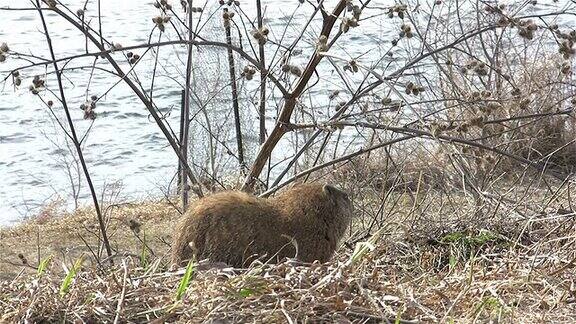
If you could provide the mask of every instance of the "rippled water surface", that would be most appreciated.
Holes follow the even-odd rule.
[[[64,82],[74,121],[80,135],[92,127],[84,143],[84,152],[98,192],[102,191],[105,185],[121,181],[123,194],[133,199],[161,195],[164,187],[168,185],[176,170],[176,158],[159,130],[135,95],[122,83],[110,89],[117,80],[104,71],[96,70],[91,78],[86,69],[66,72]],[[10,79],[2,84],[0,95],[0,224],[7,224],[38,212],[38,207],[61,196],[66,202],[72,201],[67,163],[73,163],[61,129],[39,98],[30,94],[27,88],[33,75],[52,71],[51,65],[47,70],[41,69],[29,72],[21,88],[15,90]],[[108,39],[126,46],[148,42],[152,29],[151,18],[158,14],[151,1],[131,0],[102,0],[103,32]],[[7,42],[13,50],[45,58],[49,56],[38,13],[30,11],[0,11],[0,42]],[[185,48],[165,48],[159,57],[163,67],[155,81],[154,98],[173,129],[177,132],[179,120],[180,93],[185,54]],[[57,57],[83,53],[85,40],[78,31],[60,18],[47,13],[48,27],[54,43]],[[284,28],[289,22],[287,37],[296,37],[308,16],[303,14],[290,18],[299,1],[269,1],[263,1],[266,11],[267,23],[273,28]],[[391,40],[390,28],[379,19],[375,19],[371,26],[364,27],[363,32],[348,36],[357,45],[347,51],[359,54],[376,43]],[[78,106],[91,94],[104,95],[97,105],[98,117],[93,125],[83,118]],[[143,87],[149,87],[149,72],[154,63],[152,55],[146,57],[140,69]],[[206,35],[213,40],[224,41],[220,25],[206,26]],[[27,1],[0,0],[0,7],[30,6]],[[28,63],[10,59],[0,66],[0,72]],[[90,66],[94,58],[76,59],[70,67]],[[92,26],[96,26],[96,9],[92,4],[86,14]],[[225,51],[199,53],[226,62]],[[253,17],[254,1],[241,1],[243,8]],[[63,1],[76,11],[85,1],[80,0]],[[82,180],[80,200],[86,202],[88,197],[84,180]],[[56,91],[53,75],[48,75],[47,83]],[[372,1],[375,6],[390,5],[391,1]],[[168,31],[168,38],[176,39],[174,31]],[[202,71],[207,75],[221,73],[217,71]],[[90,93],[84,93],[89,83]],[[303,55],[301,61],[306,62],[307,56]],[[334,1],[327,1],[329,9]],[[228,77],[225,69],[221,77]],[[179,1],[172,1],[176,7]],[[375,52],[371,55],[382,55]]]

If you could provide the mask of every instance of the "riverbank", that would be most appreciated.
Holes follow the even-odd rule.
[[[399,318],[418,322],[469,323],[475,322],[522,323],[550,322],[572,323],[576,312],[576,251],[570,247],[576,237],[573,212],[555,207],[523,219],[500,209],[501,215],[492,215],[491,220],[506,219],[510,222],[499,227],[503,230],[486,229],[471,221],[459,229],[447,227],[440,234],[426,218],[413,223],[405,218],[415,212],[406,193],[390,193],[404,201],[391,210],[383,235],[373,242],[376,249],[360,257],[353,253],[352,244],[359,241],[353,229],[332,262],[325,264],[301,264],[290,260],[278,265],[253,264],[250,269],[233,269],[207,265],[197,267],[182,299],[177,301],[176,295],[185,270],[168,271],[166,256],[177,213],[168,203],[143,203],[120,206],[110,213],[109,231],[113,247],[118,253],[111,267],[103,260],[100,267],[94,257],[98,246],[93,216],[88,209],[64,216],[32,221],[0,231],[1,273],[0,313],[3,321],[68,321],[81,320],[115,321],[199,322],[206,320],[229,322],[348,322],[379,323]],[[62,291],[66,277],[62,264],[70,270],[81,255],[83,260],[68,288]],[[358,215],[368,215],[375,200],[360,202],[357,198]],[[466,199],[452,202],[460,206],[459,212],[467,213]],[[442,214],[443,219],[463,219],[460,214]],[[415,198],[431,203],[434,196],[420,196],[417,192]],[[420,231],[410,230],[409,226],[429,229],[425,235]],[[432,214],[433,206],[422,210]],[[47,258],[51,260],[45,268],[42,264]],[[360,219],[354,229],[363,227]]]
[[[88,267],[96,266],[94,256],[99,254],[102,259],[106,253],[99,247],[100,237],[94,210],[90,208],[84,208],[72,213],[58,214],[52,214],[48,211],[33,219],[11,227],[0,228],[0,279],[9,279],[20,273],[27,274],[35,273],[41,260],[50,257],[59,270],[61,262],[72,263],[83,254]],[[116,252],[118,259],[125,255],[141,255],[143,242],[149,247],[148,251],[153,251],[155,256],[162,257],[169,249],[170,237],[179,213],[171,205],[165,202],[154,202],[150,201],[119,205],[106,209],[108,217],[107,228],[112,247]]]

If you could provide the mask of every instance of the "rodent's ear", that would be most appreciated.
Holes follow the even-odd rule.
[[[324,185],[323,190],[328,196],[336,198],[337,197],[341,196],[348,197],[348,195],[343,191],[333,186],[329,185]]]

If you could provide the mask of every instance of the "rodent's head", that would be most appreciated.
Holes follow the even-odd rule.
[[[335,206],[335,210],[339,211],[340,216],[345,216],[348,221],[353,215],[353,206],[351,201],[347,193],[342,190],[331,185],[323,185],[323,192],[330,200]]]

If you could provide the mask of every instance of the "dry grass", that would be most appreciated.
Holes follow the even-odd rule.
[[[339,254],[338,260],[325,264],[302,265],[288,262],[276,265],[255,265],[248,270],[214,269],[197,272],[183,300],[176,303],[174,297],[182,272],[162,272],[152,266],[146,270],[137,266],[131,258],[123,259],[121,265],[103,275],[92,269],[87,269],[78,275],[69,293],[61,298],[58,292],[63,276],[51,273],[40,276],[21,276],[3,283],[0,307],[6,321],[74,321],[80,319],[87,321],[113,321],[116,316],[125,321],[139,322],[153,320],[202,322],[200,319],[230,322],[336,322],[379,323],[387,319],[403,318],[424,322],[455,322],[462,323],[494,321],[500,323],[573,322],[576,311],[573,265],[566,262],[575,257],[574,251],[560,251],[544,254],[530,253],[532,246],[501,250],[498,246],[471,253],[473,257],[464,262],[457,262],[451,266],[439,260],[455,246],[449,248],[383,240],[374,251],[356,265],[346,266],[344,262],[350,253]]]
[[[34,272],[41,259],[52,255],[56,264],[64,262],[70,265],[82,254],[88,255],[88,265],[94,266],[93,254],[104,257],[104,252],[101,248],[95,213],[93,209],[82,209],[72,214],[55,214],[51,212],[42,212],[40,217],[23,223],[15,227],[0,229],[0,279],[6,279],[13,278],[20,270],[22,263],[22,258],[26,260],[28,266],[24,266],[24,273]],[[108,220],[108,231],[113,249],[117,252],[117,256],[128,255],[140,256],[142,247],[142,239],[154,251],[157,257],[163,256],[169,250],[170,234],[174,225],[174,221],[178,214],[171,206],[165,203],[146,202],[148,203],[125,204],[115,207],[107,208]],[[139,230],[136,236],[134,229]]]
[[[380,323],[399,318],[408,321],[423,322],[468,323],[472,322],[525,323],[547,322],[571,323],[576,313],[576,251],[572,248],[576,238],[575,213],[552,206],[526,218],[508,215],[507,232],[497,232],[484,226],[487,222],[473,222],[471,216],[466,222],[468,226],[449,226],[472,210],[465,197],[455,202],[463,207],[450,214],[438,214],[442,209],[409,209],[411,202],[406,193],[397,195],[406,203],[396,203],[396,213],[389,214],[384,235],[377,241],[376,248],[354,264],[347,264],[353,249],[343,246],[332,262],[325,264],[302,264],[291,260],[275,265],[254,264],[248,269],[234,269],[204,264],[198,267],[183,300],[176,303],[176,291],[184,271],[168,272],[163,256],[169,247],[161,241],[169,238],[175,214],[169,206],[161,204],[144,204],[122,207],[115,211],[110,225],[113,243],[119,253],[114,266],[102,270],[86,261],[74,280],[69,292],[61,296],[59,291],[65,276],[60,265],[63,261],[69,268],[81,253],[87,261],[92,255],[75,233],[89,237],[83,224],[94,218],[88,210],[40,224],[33,222],[0,232],[3,258],[12,262],[3,266],[4,280],[0,285],[0,313],[4,314],[0,322],[32,321],[103,321],[140,322],[156,320],[160,322],[266,322],[271,323],[328,322]],[[17,252],[24,253],[28,259],[35,259],[37,231],[41,231],[41,257],[54,254],[55,258],[45,273],[38,275],[33,267],[18,265]],[[147,242],[156,255],[143,264],[140,255],[143,246],[130,231],[130,218],[141,223],[140,232],[147,232]],[[373,200],[356,201],[364,218],[370,218],[369,205],[381,202],[376,195]],[[366,229],[360,219],[348,240],[351,244]],[[430,213],[443,219],[442,227],[421,215]],[[407,217],[420,223],[417,228],[408,229],[410,222],[398,223]],[[440,200],[437,194],[413,198],[424,201]],[[531,204],[548,198],[543,196],[529,199]],[[94,238],[89,244],[95,247],[98,241]],[[78,249],[60,250],[74,246]],[[517,204],[515,210],[522,213]]]

